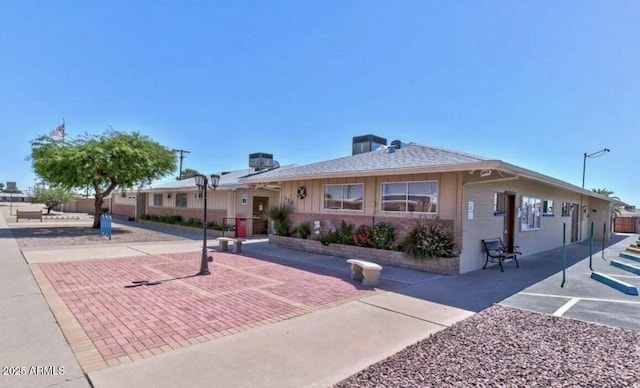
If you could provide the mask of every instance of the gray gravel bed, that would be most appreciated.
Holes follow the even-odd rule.
[[[44,225],[35,227],[31,225],[23,228],[11,228],[11,232],[20,248],[30,247],[51,246],[63,246],[86,245],[142,242],[171,241],[182,240],[182,237],[171,234],[140,228],[121,225],[114,225],[112,229],[112,237],[110,241],[107,237],[101,237],[98,229],[93,229],[90,225],[84,226],[63,226],[59,225],[51,226]]]
[[[334,387],[574,387],[640,387],[640,333],[576,320],[552,316],[498,305],[495,305],[479,313],[431,336],[368,368],[339,383]]]

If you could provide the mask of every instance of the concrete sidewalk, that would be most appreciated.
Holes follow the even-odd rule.
[[[296,317],[91,373],[87,376],[94,387],[156,386],[161,387],[284,387],[329,386],[491,305],[551,279],[555,282],[560,268],[558,264],[559,249],[523,258],[519,269],[506,264],[503,274],[496,267],[457,276],[443,276],[387,266],[382,271],[382,279],[403,283],[402,287]],[[21,253],[4,220],[0,216],[0,247],[3,270],[0,274],[0,302],[4,313],[0,317],[2,366],[64,366],[65,374],[61,376],[0,376],[0,386],[90,386],[51,313],[26,263],[46,263],[93,258],[110,258],[194,251],[201,249],[201,242],[194,240],[164,242],[116,244],[99,248],[84,246],[30,248]],[[258,241],[243,245],[246,254],[294,267],[301,263],[349,273],[345,259],[289,250]],[[568,265],[584,264],[589,250],[583,243],[568,246]],[[628,242],[625,236],[615,238],[608,250],[617,252]],[[578,289],[578,277],[572,274],[569,292]],[[591,289],[600,290],[585,279]],[[549,302],[541,301],[532,304],[544,305]]]
[[[17,245],[11,234],[4,217],[0,216],[0,368],[0,387],[46,387],[57,386],[74,388],[91,387],[67,343]]]

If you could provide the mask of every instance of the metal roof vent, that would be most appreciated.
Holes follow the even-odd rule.
[[[253,153],[249,155],[249,168],[253,168],[257,171],[259,171],[273,168],[274,166],[273,154],[265,153]]]
[[[352,155],[373,151],[379,149],[382,145],[386,146],[388,141],[384,138],[369,134],[370,135],[366,135],[353,137],[352,146]]]
[[[390,146],[396,149],[400,149],[408,146],[410,144],[405,143],[400,140],[396,139],[391,142]]]

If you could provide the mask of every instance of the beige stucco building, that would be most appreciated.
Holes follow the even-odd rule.
[[[207,220],[216,224],[236,227],[245,229],[236,231],[238,237],[245,237],[268,233],[268,226],[266,211],[271,204],[278,204],[280,197],[279,189],[270,186],[239,183],[237,178],[265,171],[250,168],[237,171],[215,173],[221,176],[218,187],[214,190],[207,190]],[[202,221],[204,213],[204,197],[202,192],[196,187],[194,178],[189,178],[157,184],[137,190],[125,190],[112,194],[112,213],[118,215],[139,219],[144,215],[164,216],[169,215],[179,215],[185,221],[191,218]]]
[[[612,217],[612,199],[542,174],[503,162],[458,152],[415,144],[395,141],[389,147],[379,144],[383,139],[371,135],[354,139],[354,155],[302,166],[269,171],[253,176],[239,178],[239,182],[280,188],[278,202],[291,204],[295,210],[292,219],[294,226],[305,220],[326,230],[338,227],[342,220],[357,226],[361,224],[372,225],[381,221],[391,222],[396,228],[399,240],[412,223],[420,220],[444,224],[453,232],[460,257],[460,273],[466,273],[483,267],[485,260],[481,239],[501,237],[506,246],[519,246],[521,251],[527,255],[561,246],[564,238],[568,244],[588,239],[593,221],[595,239],[610,238],[610,224]],[[357,145],[355,140],[369,141],[369,146]]]
[[[238,220],[245,220],[240,236],[266,234],[269,228],[265,212],[268,207],[288,204],[295,208],[291,218],[293,228],[305,221],[325,232],[339,227],[342,221],[355,225],[373,225],[381,221],[390,222],[395,226],[398,242],[415,222],[441,223],[452,231],[459,256],[459,271],[463,274],[483,267],[485,260],[481,239],[501,237],[507,249],[516,245],[526,255],[560,247],[564,241],[569,244],[589,239],[593,222],[595,240],[610,239],[614,200],[554,178],[498,160],[485,158],[456,151],[397,141],[386,147],[386,140],[372,135],[354,138],[353,155],[306,165],[280,168],[270,154],[251,154],[249,169],[222,173],[218,188],[207,193],[207,219],[218,224],[238,226]],[[112,213],[138,218],[142,215],[180,215],[183,220],[202,219],[204,202],[194,180],[190,178],[150,186],[141,190],[114,193],[112,197]]]

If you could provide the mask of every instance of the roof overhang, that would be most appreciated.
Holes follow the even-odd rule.
[[[500,161],[487,161],[485,162],[469,164],[455,164],[432,166],[424,166],[403,168],[383,169],[379,169],[363,171],[352,171],[333,173],[329,172],[325,173],[303,174],[299,174],[279,177],[259,176],[238,179],[244,183],[276,183],[289,181],[308,180],[339,178],[348,178],[368,176],[385,176],[406,174],[429,173],[455,172],[476,170],[495,169],[499,166]]]

